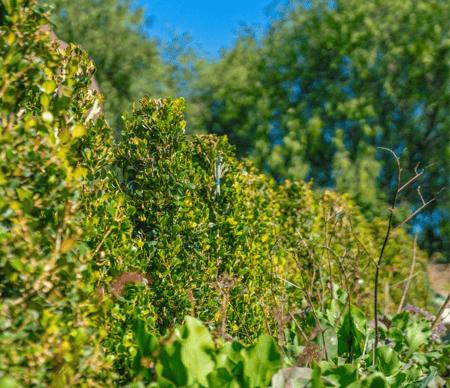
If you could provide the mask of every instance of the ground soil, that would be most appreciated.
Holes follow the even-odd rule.
[[[450,291],[450,264],[430,264],[428,267],[428,272],[431,284],[434,290],[438,293],[445,298],[447,297]]]

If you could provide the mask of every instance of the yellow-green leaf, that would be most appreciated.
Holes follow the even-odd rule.
[[[48,94],[41,94],[40,97],[40,101],[43,107],[48,107],[51,101],[51,96]]]
[[[82,137],[86,132],[84,125],[80,124],[79,124],[75,126],[72,131],[72,136],[75,138]]]
[[[56,89],[56,82],[53,80],[47,80],[43,82],[42,87],[45,91],[45,93],[50,94]]]

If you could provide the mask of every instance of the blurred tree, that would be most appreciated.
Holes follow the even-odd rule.
[[[198,78],[192,84],[195,100],[187,114],[198,132],[225,134],[237,149],[237,155],[250,157],[262,170],[271,173],[280,183],[284,180],[314,179],[316,189],[333,187],[340,192],[347,192],[357,201],[368,220],[388,214],[388,201],[395,187],[398,167],[392,155],[375,147],[388,147],[400,154],[405,182],[415,175],[414,169],[420,161],[419,169],[427,167],[423,175],[421,192],[426,202],[449,183],[449,140],[449,2],[437,0],[375,1],[351,0],[330,2],[318,0],[310,3],[292,1],[277,11],[275,0],[271,10],[276,14],[259,48],[251,29],[246,28],[230,51],[222,51],[222,59],[211,67],[198,60]],[[431,253],[440,251],[449,257],[448,221],[448,190],[408,224],[418,226],[426,232],[421,235],[420,245]],[[417,193],[418,181],[400,198],[401,204],[396,219],[403,219],[421,200]]]
[[[150,28],[153,19],[148,18],[144,21],[144,9],[140,6],[133,13],[130,9],[131,4],[130,0],[119,1],[115,0],[93,1],[81,0],[76,2],[67,0],[53,0],[49,2],[55,7],[51,19],[56,26],[55,31],[60,39],[79,45],[85,50],[96,65],[97,69],[96,78],[105,97],[104,109],[105,115],[113,130],[116,138],[120,138],[120,133],[124,128],[121,117],[124,111],[131,111],[133,102],[137,102],[146,94],[153,98],[177,97],[180,93],[177,88],[180,83],[174,82],[173,67],[162,62],[158,48],[158,40],[148,38],[144,33],[145,28]]]

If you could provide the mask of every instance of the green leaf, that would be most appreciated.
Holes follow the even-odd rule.
[[[233,375],[237,375],[243,367],[244,359],[241,354],[241,350],[245,348],[242,344],[237,341],[231,341],[226,343],[218,349],[217,354],[217,367],[224,367],[228,369]]]
[[[29,199],[34,194],[28,190],[20,188],[16,188],[16,191],[19,199],[22,203],[25,199]]]
[[[325,388],[325,384],[323,382],[321,378],[322,372],[320,366],[314,361],[312,366],[313,372],[311,376],[311,387],[314,388]]]
[[[400,370],[400,371],[395,374],[396,375],[390,376],[390,378],[391,388],[399,388],[408,387],[408,385],[411,379],[410,380],[410,375],[408,371],[404,371]]]
[[[204,327],[200,321],[192,317],[186,316],[185,319],[185,325],[188,330],[187,336],[183,341],[183,346],[181,350],[181,357],[188,372],[188,385],[197,382],[204,386],[208,384],[206,376],[213,371],[215,367],[214,352],[214,342],[208,330]]]
[[[127,208],[127,213],[129,216],[134,214],[136,212],[136,208],[134,206],[130,205],[128,205]]]
[[[389,385],[386,379],[382,373],[378,372],[376,372],[369,374],[369,376],[362,382],[362,388],[389,388]]]
[[[72,133],[73,138],[76,138],[84,136],[86,132],[84,125],[80,124],[78,124],[73,128]]]
[[[351,335],[352,342],[351,344],[354,358],[362,355],[367,334],[367,327],[365,315],[357,307],[352,305],[351,308],[351,316],[350,316],[347,307],[343,314],[342,319],[342,324],[338,331],[338,354],[341,356],[349,353],[349,340]]]
[[[19,381],[12,377],[6,376],[0,379],[0,388],[22,388],[23,386]]]
[[[23,264],[21,260],[22,259],[17,258],[10,261],[10,264],[16,271],[21,272],[23,271]]]
[[[431,371],[429,375],[424,379],[419,382],[421,384],[417,387],[420,388],[424,388],[428,387],[430,383],[436,375],[437,374],[437,370],[435,367],[431,367]]]
[[[409,358],[414,351],[427,342],[431,335],[430,325],[428,320],[422,319],[416,322],[415,322],[406,329],[406,333],[405,338],[406,338],[406,342],[409,348],[408,350],[407,357]]]
[[[393,349],[386,345],[382,345],[377,348],[375,352],[375,362],[378,366],[381,371],[387,376],[393,375],[400,369],[402,364],[398,355]]]
[[[49,106],[52,99],[50,95],[48,94],[41,94],[40,97],[40,102],[43,107],[46,108]]]
[[[188,374],[192,371],[189,369],[197,366],[189,364],[183,363],[182,354],[182,345],[179,341],[175,341],[168,344],[162,348],[159,358],[162,366],[162,372],[161,376],[170,381],[174,382],[178,386],[185,386],[188,382]]]
[[[133,364],[133,368],[138,374],[140,373],[145,376],[150,376],[149,366],[150,362],[153,358],[153,353],[158,347],[158,342],[157,338],[153,335],[147,332],[145,325],[146,325],[145,321],[137,317],[137,313],[134,313],[135,319],[132,328],[136,342],[138,347],[136,356],[134,357]],[[143,359],[145,361],[145,365],[142,364]]]
[[[326,370],[321,374],[326,377],[338,386],[343,387],[355,388],[361,386],[358,380],[358,376],[356,367],[352,365],[344,365],[330,368]]]
[[[226,368],[221,367],[214,370],[207,375],[208,387],[211,388],[235,388],[233,387],[239,388],[239,384],[237,382]]]
[[[391,327],[397,327],[399,330],[404,331],[408,326],[410,318],[410,314],[409,311],[405,310],[393,317]]]
[[[110,216],[114,217],[116,212],[116,206],[114,204],[110,204],[107,206],[107,210],[110,215]]]
[[[46,94],[50,95],[56,88],[56,82],[53,80],[47,80],[42,83],[42,87],[45,91]]]
[[[280,354],[273,339],[268,334],[262,334],[254,345],[241,350],[241,354],[245,361],[244,364],[244,387],[248,388],[259,387],[265,387],[269,385],[272,377],[281,366],[281,359]]]

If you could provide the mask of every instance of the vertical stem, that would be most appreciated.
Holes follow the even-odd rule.
[[[389,305],[390,301],[389,290],[389,283],[390,282],[386,281],[385,286],[385,311],[384,315],[387,316],[389,313]]]
[[[407,282],[405,289],[403,293],[401,301],[397,311],[398,315],[401,311],[403,307],[410,284],[411,280],[413,276],[416,259],[416,250],[417,238],[417,234],[416,234],[414,242],[413,260],[412,263],[409,276]],[[429,298],[425,299],[428,300],[428,299]]]
[[[374,308],[375,330],[375,338],[373,350],[373,365],[375,365],[375,350],[378,344],[378,318],[377,314],[378,306],[378,287],[379,273],[381,265],[383,254],[389,238],[390,232],[392,225],[393,214],[397,200],[399,191],[400,190],[401,174],[402,169],[401,169],[399,160],[395,154],[391,151],[394,155],[397,161],[398,165],[398,171],[397,186],[390,210],[390,214],[387,232],[386,235],[376,268],[375,284],[374,295]]]

